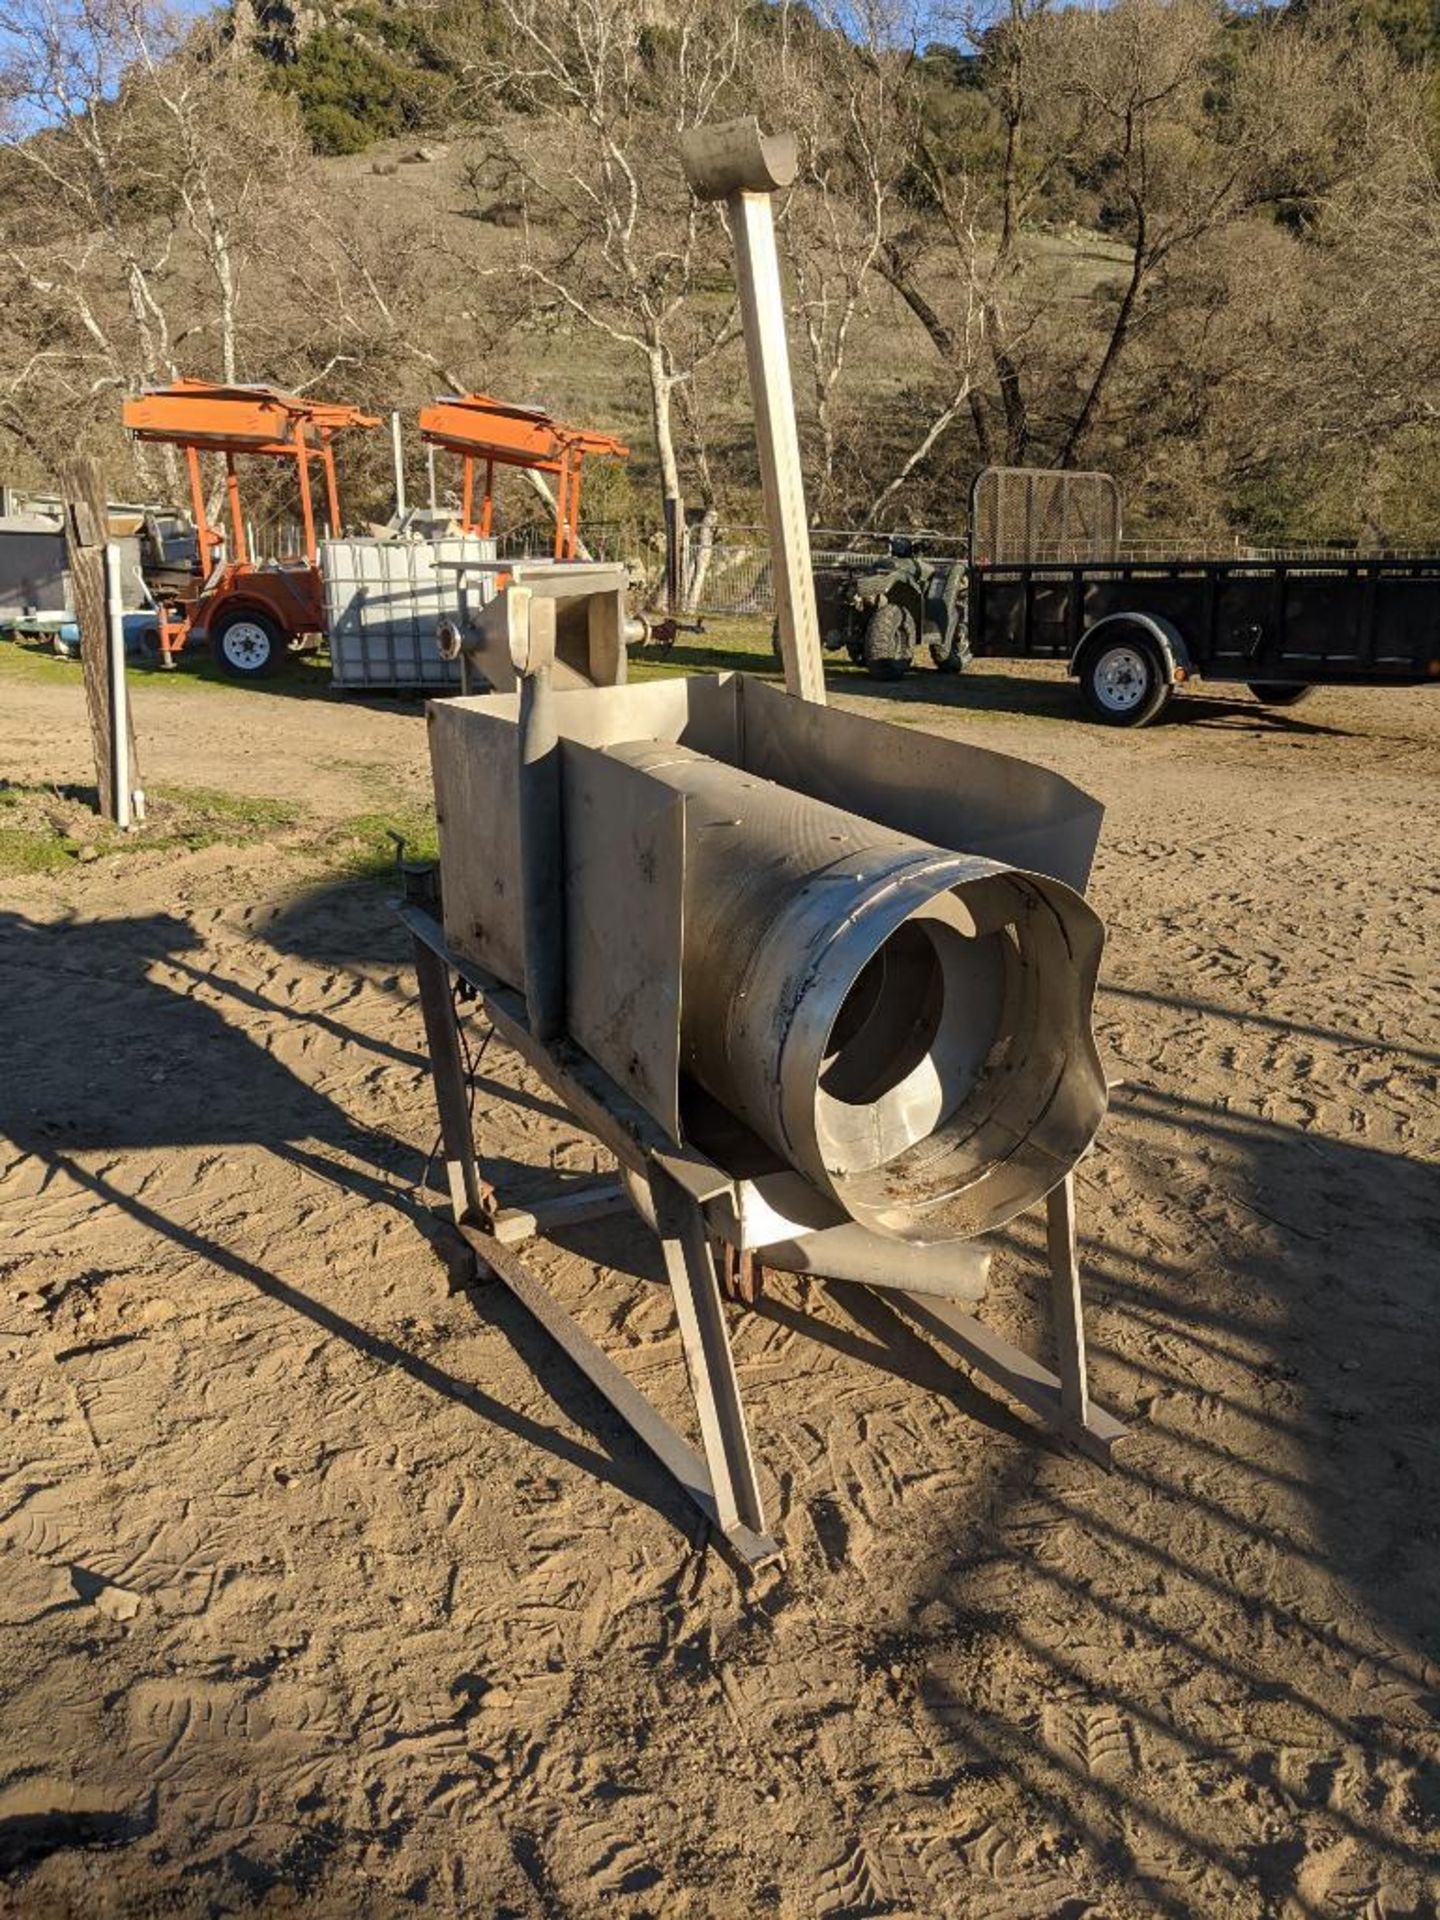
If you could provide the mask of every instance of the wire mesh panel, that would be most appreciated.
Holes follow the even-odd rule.
[[[1116,557],[1121,535],[1120,495],[1114,477],[1104,473],[991,467],[978,474],[971,491],[970,557],[977,564],[1021,564],[1057,561],[1079,563],[1108,561]]]

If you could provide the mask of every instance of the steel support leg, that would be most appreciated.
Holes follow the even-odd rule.
[[[457,1021],[446,963],[417,935],[413,939],[419,991],[439,1115],[449,1194],[456,1223],[480,1223],[487,1209],[489,1190],[481,1178],[474,1152],[464,1068]]]
[[[1061,1407],[1064,1418],[1085,1429],[1091,1421],[1087,1363],[1077,1250],[1074,1176],[1072,1171],[1047,1197],[1047,1247],[1050,1270],[1058,1373],[1061,1385]]]
[[[651,1172],[650,1183],[665,1265],[675,1301],[678,1323],[700,1424],[703,1445],[722,1531],[739,1524],[761,1535],[765,1530],[763,1510],[708,1232],[700,1208],[675,1182],[657,1169]]]

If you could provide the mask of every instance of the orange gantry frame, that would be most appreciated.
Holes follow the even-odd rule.
[[[237,454],[295,459],[307,562],[317,564],[314,504],[310,480],[310,461],[319,460],[323,470],[327,524],[333,538],[342,533],[333,434],[350,427],[376,427],[380,421],[351,406],[314,400],[258,386],[226,386],[184,378],[168,388],[148,390],[123,404],[123,425],[141,440],[177,445],[186,456],[203,572],[209,572],[213,551],[222,544],[220,534],[208,525],[199,456],[207,452],[223,456],[232,539],[231,560],[242,567],[250,563],[235,462]]]
[[[488,536],[492,530],[495,467],[525,468],[555,477],[555,555],[558,560],[576,558],[582,467],[586,456],[628,457],[628,448],[613,436],[559,423],[543,410],[512,405],[484,394],[444,397],[420,411],[419,424],[423,443],[460,455],[462,462],[462,524],[465,532]],[[476,464],[484,461],[483,496],[477,513],[475,498]]]

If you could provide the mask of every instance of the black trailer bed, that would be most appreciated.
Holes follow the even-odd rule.
[[[970,563],[968,570],[968,631],[974,656],[1072,660],[1085,638],[1101,620],[1140,615],[1162,623],[1180,643],[1180,666],[1201,676],[1257,683],[1406,684],[1440,679],[1440,555],[1424,557],[1109,560]]]

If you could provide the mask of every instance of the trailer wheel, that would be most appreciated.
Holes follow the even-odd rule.
[[[1111,726],[1140,727],[1152,721],[1167,704],[1173,690],[1155,646],[1138,634],[1121,632],[1097,640],[1083,656],[1079,670],[1082,694],[1094,717]]]
[[[913,622],[905,608],[891,603],[884,603],[873,612],[865,628],[862,657],[867,673],[876,680],[895,681],[903,677],[911,664],[915,643]]]
[[[1247,683],[1252,694],[1265,706],[1289,707],[1299,703],[1315,690],[1309,684],[1283,683]]]
[[[237,678],[259,678],[274,674],[284,665],[286,657],[284,638],[278,625],[269,614],[244,608],[238,608],[217,617],[209,629],[212,654],[225,672]]]

